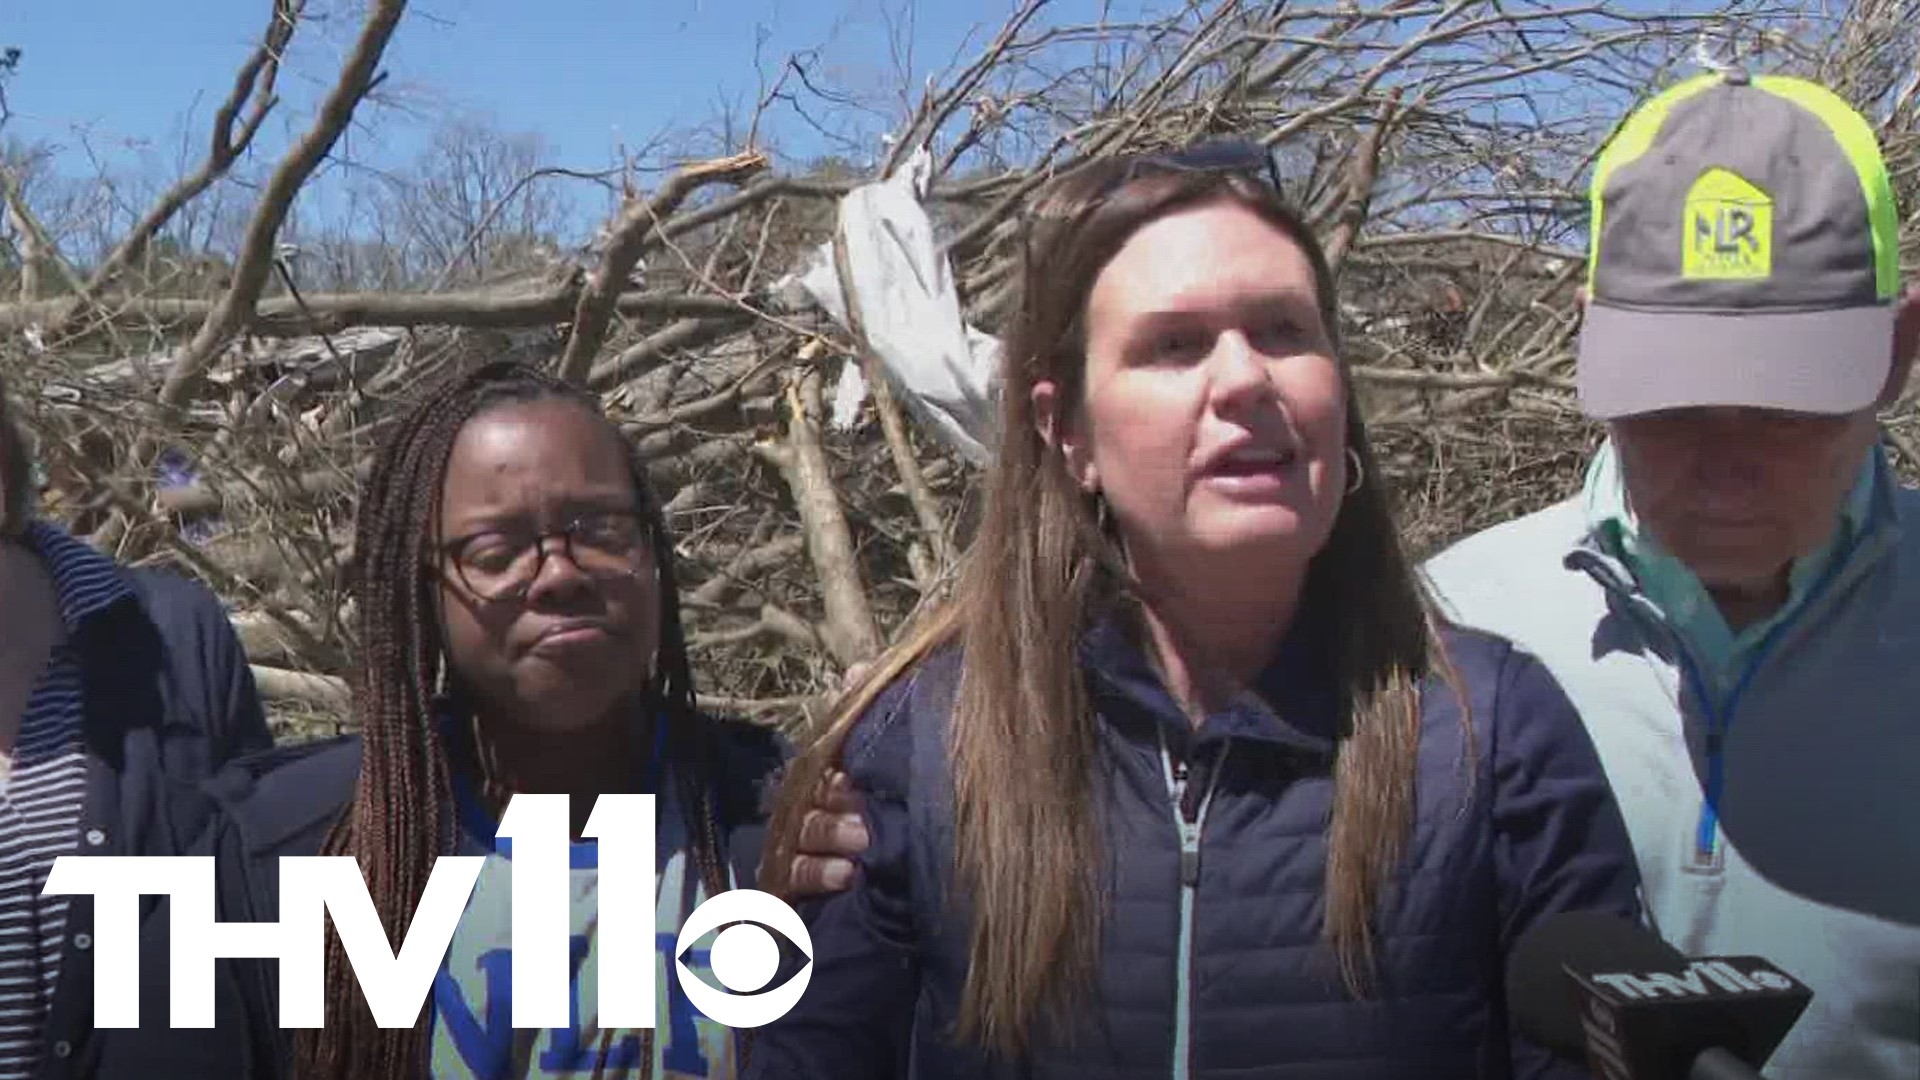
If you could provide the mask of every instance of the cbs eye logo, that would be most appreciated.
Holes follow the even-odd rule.
[[[709,1018],[732,1029],[764,1026],[786,1015],[800,1000],[812,976],[813,944],[803,921],[788,905],[769,893],[748,889],[736,889],[715,895],[697,906],[681,929],[675,947],[675,966],[682,989],[694,1006]],[[781,948],[765,926],[782,932],[807,959],[801,970],[782,986],[763,990],[778,972]],[[725,926],[710,947],[709,969],[727,991],[716,989],[692,973],[684,963],[696,942],[719,926]]]

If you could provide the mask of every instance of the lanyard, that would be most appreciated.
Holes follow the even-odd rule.
[[[1724,741],[1737,703],[1759,668],[1763,655],[1759,651],[1747,664],[1740,679],[1725,701],[1716,703],[1693,661],[1682,649],[1681,658],[1682,668],[1706,714],[1707,726],[1705,751],[1707,762],[1707,775],[1701,812],[1696,828],[1694,856],[1696,866],[1707,866],[1713,863],[1717,844],[1718,813],[1725,787],[1725,764]],[[1771,644],[1774,636],[1770,634],[1762,649]]]
[[[1792,614],[1772,627],[1757,647],[1725,701],[1716,703],[1683,642],[1678,652],[1685,675],[1706,714],[1707,725],[1706,740],[1707,775],[1701,814],[1697,825],[1694,855],[1697,866],[1708,866],[1715,862],[1719,815],[1725,788],[1725,740],[1738,704],[1767,658],[1789,627],[1808,610],[1842,569],[1853,562],[1864,537],[1871,530],[1862,530],[1845,551],[1829,561],[1819,578]]]

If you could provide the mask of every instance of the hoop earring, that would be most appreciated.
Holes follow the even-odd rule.
[[[1350,446],[1345,449],[1349,470],[1348,484],[1345,490],[1346,495],[1351,495],[1357,492],[1364,482],[1366,475],[1364,465],[1356,451]]]
[[[438,662],[433,691],[435,702],[442,707],[448,707],[454,704],[453,686],[450,663],[444,653]]]

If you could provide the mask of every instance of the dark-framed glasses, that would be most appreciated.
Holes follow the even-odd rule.
[[[644,521],[639,511],[623,511],[594,511],[576,516],[558,529],[538,530],[522,527],[504,527],[484,530],[462,536],[442,546],[441,554],[465,590],[488,603],[523,598],[556,550],[547,540],[556,537],[562,541],[558,549],[584,574],[601,582],[630,579],[640,573],[647,540]]]

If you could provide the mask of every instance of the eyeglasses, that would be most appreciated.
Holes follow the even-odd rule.
[[[584,574],[601,582],[635,577],[640,571],[640,557],[647,545],[642,515],[633,511],[597,511],[578,516],[557,530],[498,529],[481,531],[455,539],[441,548],[465,589],[485,602],[522,599],[537,579],[552,551],[545,540],[558,536],[568,560]]]

